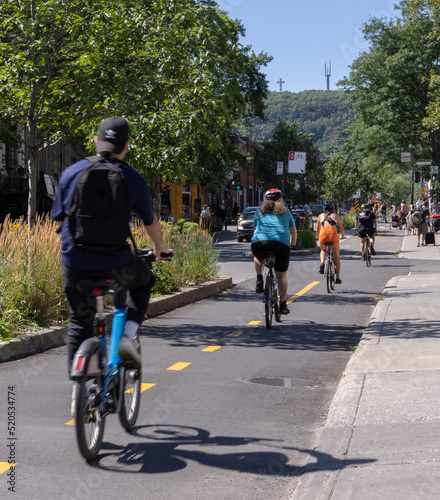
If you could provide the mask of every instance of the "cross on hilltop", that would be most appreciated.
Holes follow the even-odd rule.
[[[284,82],[280,76],[280,80],[275,83],[278,83],[280,86],[280,92],[282,92],[282,84],[286,82],[285,81]]]

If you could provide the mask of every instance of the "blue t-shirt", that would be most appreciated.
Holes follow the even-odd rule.
[[[110,254],[100,253],[88,251],[74,244],[69,237],[67,221],[62,225],[61,236],[62,249],[61,253],[63,265],[77,270],[104,270],[117,269],[128,263],[132,256],[130,245],[126,243],[120,250]],[[131,210],[139,215],[146,226],[151,225],[154,219],[154,214],[150,190],[144,178],[130,166],[120,163],[121,167],[128,182],[129,186],[131,202]],[[53,220],[64,221],[66,214],[69,200],[79,173],[91,164],[88,160],[84,159],[67,168],[62,174],[60,180],[56,197],[53,203],[51,216]]]
[[[287,208],[285,213],[281,215],[277,215],[272,213],[261,214],[260,210],[257,210],[254,219],[255,230],[252,238],[252,242],[265,241],[277,241],[290,246],[290,228],[295,226],[295,221],[290,211]]]

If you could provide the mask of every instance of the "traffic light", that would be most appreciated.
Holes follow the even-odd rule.
[[[359,185],[359,179],[358,170],[356,166],[353,170],[353,172],[355,175],[355,186],[358,187]]]
[[[241,189],[241,179],[240,172],[238,171],[234,173],[234,180],[237,191]]]
[[[415,181],[416,183],[420,182],[420,171],[416,171],[415,174]]]

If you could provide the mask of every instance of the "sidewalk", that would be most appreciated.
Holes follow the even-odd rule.
[[[407,275],[394,277],[387,283],[382,300],[377,305],[359,346],[348,364],[334,397],[323,432],[291,500],[367,500],[385,499],[389,500],[436,499],[440,496],[440,261],[438,267]],[[404,236],[399,258],[440,260],[440,235],[437,235],[437,246],[417,247],[416,236]]]

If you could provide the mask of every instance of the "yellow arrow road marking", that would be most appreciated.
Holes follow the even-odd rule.
[[[261,321],[251,321],[246,325],[252,325],[250,326],[254,325],[257,325],[261,323]]]
[[[202,349],[202,352],[213,352],[221,348],[221,346],[210,346],[204,349]]]
[[[75,425],[75,420],[73,419],[67,422],[66,423],[65,425]]]
[[[18,464],[16,463],[0,462],[0,474],[1,474],[7,471],[12,467],[14,467]]]
[[[238,337],[243,334],[243,331],[237,331],[235,332],[231,332],[231,333],[227,335],[233,337]]]
[[[175,364],[168,368],[166,369],[168,370],[172,370],[179,371],[185,368],[191,364],[192,363],[179,362]]]

